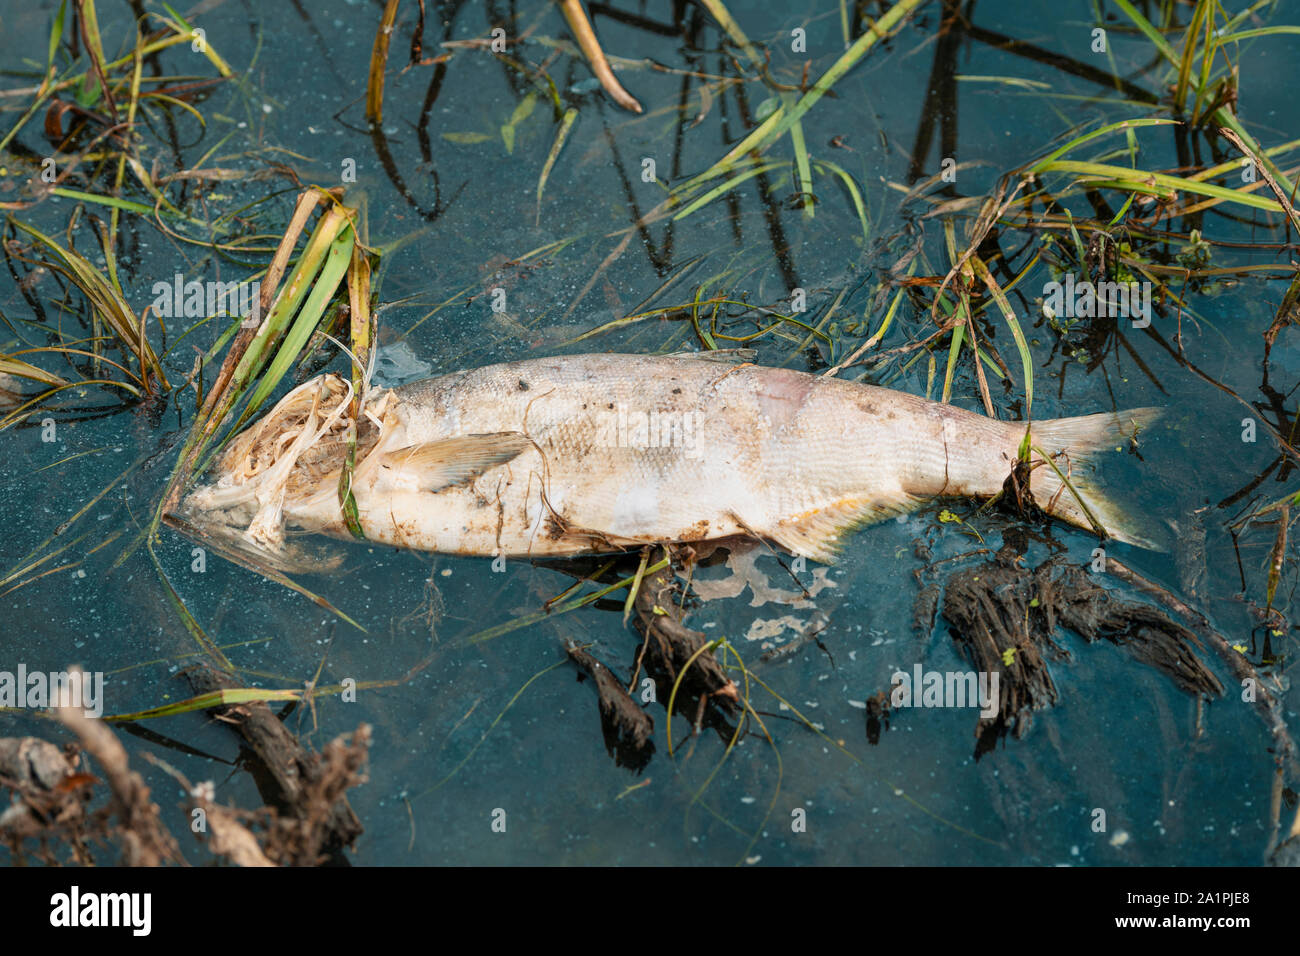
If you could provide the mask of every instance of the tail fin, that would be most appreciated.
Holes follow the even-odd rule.
[[[1051,459],[1043,462],[1041,454],[1034,454],[1030,485],[1036,503],[1053,516],[1085,529],[1094,530],[1098,523],[1110,537],[1123,542],[1154,550],[1165,550],[1150,535],[1143,522],[1131,516],[1113,500],[1093,487],[1090,478],[1100,452],[1124,447],[1144,428],[1159,418],[1164,409],[1149,407],[1125,411],[1051,420],[1032,425],[1031,445]]]

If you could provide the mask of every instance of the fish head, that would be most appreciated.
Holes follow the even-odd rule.
[[[333,519],[342,520],[336,491],[350,442],[354,443],[358,462],[375,445],[382,427],[387,390],[374,390],[366,395],[365,410],[355,427],[351,416],[354,391],[350,382],[336,374],[324,374],[295,387],[268,412],[229,441],[202,484],[185,497],[180,508],[181,515],[211,526],[215,522],[240,530],[245,537],[263,546],[277,547],[283,542],[286,518],[305,517],[317,511],[322,525]]]

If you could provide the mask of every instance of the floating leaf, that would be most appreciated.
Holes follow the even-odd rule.
[[[443,133],[442,138],[449,142],[460,145],[472,145],[482,143],[491,140],[493,137],[488,134],[476,132],[461,132],[459,133]]]

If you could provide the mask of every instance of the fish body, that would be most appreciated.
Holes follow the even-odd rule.
[[[1005,422],[902,392],[789,370],[696,357],[596,354],[526,360],[477,368],[366,394],[351,488],[365,539],[404,548],[465,555],[546,557],[619,550],[655,543],[703,541],[740,535],[764,537],[799,555],[829,563],[849,529],[910,511],[936,496],[996,496],[1012,470],[1026,429],[1023,422]],[[338,495],[351,388],[337,376],[320,376],[295,390],[261,421],[236,437],[219,462],[215,482],[189,496],[191,511],[222,512],[263,544],[274,544],[284,527],[349,538]],[[1071,483],[1112,537],[1147,544],[1114,506],[1086,488],[1087,456],[1131,436],[1159,410],[1137,410],[1034,423],[1033,443],[1072,475]],[[1031,472],[1031,488],[1040,505],[1065,520],[1088,528],[1093,522],[1046,463]]]

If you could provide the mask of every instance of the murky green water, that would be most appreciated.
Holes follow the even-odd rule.
[[[1217,656],[1204,655],[1230,692],[1203,707],[1115,647],[1060,636],[1073,659],[1052,666],[1061,698],[1025,735],[974,761],[974,713],[955,709],[902,710],[873,747],[861,705],[900,669],[967,670],[943,622],[920,636],[912,628],[918,538],[941,560],[979,544],[935,507],[855,534],[813,609],[748,605],[748,595],[701,605],[688,623],[731,642],[766,686],[752,697],[768,734],[753,724],[730,751],[726,732],[690,732],[653,702],[656,753],[640,774],[617,765],[605,748],[594,693],[563,660],[562,643],[574,639],[627,678],[640,643],[615,606],[579,609],[477,644],[464,639],[537,609],[573,582],[559,570],[511,560],[499,574],[486,562],[339,544],[343,569],[298,579],[364,627],[357,629],[287,589],[206,553],[166,528],[155,548],[160,567],[206,633],[256,686],[392,682],[290,712],[286,723],[315,748],[364,722],[374,726],[369,782],[351,795],[365,830],[353,858],[360,864],[523,863],[1261,863],[1268,842],[1274,765],[1268,733]],[[607,52],[640,61],[618,73],[647,109],[639,118],[611,104],[579,59],[545,45],[569,37],[551,2],[429,4],[423,56],[452,58],[404,70],[416,5],[401,5],[380,128],[369,132],[363,115],[366,71],[381,9],[374,3],[214,4],[197,21],[240,76],[197,100],[207,127],[180,109],[149,108],[140,151],[157,176],[203,164],[248,171],[248,178],[168,195],[202,217],[243,209],[240,230],[279,236],[298,189],[284,178],[251,176],[284,162],[306,183],[335,186],[355,163],[348,201],[363,204],[372,246],[386,247],[378,289],[388,374],[414,376],[509,359],[595,350],[645,352],[699,347],[689,321],[646,320],[574,344],[574,337],[641,308],[689,302],[700,285],[772,307],[807,289],[807,314],[834,345],[789,325],[752,342],[762,362],[815,371],[847,355],[885,317],[876,284],[922,235],[929,263],[946,268],[942,226],[923,202],[900,205],[916,143],[932,136],[922,175],[938,174],[945,156],[960,163],[951,195],[979,197],[1065,129],[1146,114],[1147,108],[1075,71],[1001,48],[997,33],[1159,93],[1152,47],[1130,30],[1111,29],[1109,54],[1093,54],[1089,3],[981,3],[974,33],[944,40],[936,4],[871,53],[802,122],[812,157],[837,163],[862,190],[871,232],[867,242],[850,194],[832,173],[817,174],[815,218],[789,201],[798,188],[785,166],[685,218],[651,223],[586,287],[638,218],[665,200],[664,186],[641,179],[646,159],[670,185],[708,167],[770,107],[771,86],[719,82],[737,72],[719,30],[696,7],[623,3],[627,16],[594,18]],[[151,514],[195,405],[185,388],[150,410],[119,404],[119,393],[91,386],[63,392],[45,411],[0,434],[0,573],[9,574],[91,500],[108,490],[50,546],[67,550],[0,588],[0,669],[58,670],[74,663],[106,674],[106,713],[129,713],[191,696],[181,672],[198,654],[145,551],[112,566]],[[1259,624],[1276,525],[1263,522],[1235,543],[1225,527],[1247,508],[1297,490],[1268,435],[1242,442],[1242,419],[1257,414],[1178,363],[1177,309],[1163,310],[1145,333],[1120,322],[1107,342],[1062,338],[1033,303],[1052,274],[1040,262],[1011,297],[1032,344],[1037,418],[1154,404],[1171,410],[1137,458],[1111,455],[1107,475],[1129,507],[1189,526],[1202,507],[1208,581],[1192,602],[1257,665],[1285,680],[1295,632]],[[1276,420],[1300,378],[1300,346],[1283,331],[1265,378],[1261,344],[1287,283],[1230,276],[1211,289],[1187,288],[1181,344],[1189,361]],[[187,829],[179,786],[138,756],[150,751],[241,807],[260,803],[228,729],[195,713],[118,726],[176,833]],[[770,53],[770,78],[786,85],[820,75],[844,49],[839,4],[730,3],[732,14]],[[173,240],[137,216],[123,216],[119,262],[123,286],[137,310],[171,277],[242,279],[266,261]],[[0,351],[49,344],[47,328],[83,322],[81,304],[13,258],[0,274]],[[1286,71],[1295,38],[1261,38],[1243,59],[1239,110],[1265,146],[1292,138]],[[559,125],[540,89],[486,49],[438,44],[487,38],[496,25],[528,38],[511,57],[546,69],[577,122],[538,203],[538,179]],[[0,3],[4,88],[36,83],[53,6]],[[1285,262],[1264,215],[1207,211],[1199,224],[1224,267]],[[1137,133],[1143,169],[1210,161],[1204,138],[1155,129]],[[988,381],[1001,416],[1023,415],[1020,363],[1006,326],[991,308],[984,326],[1017,382]],[[818,641],[770,663],[750,628],[789,615],[799,629],[823,617]],[[16,200],[47,146],[37,121],[10,146],[0,200]],[[1115,556],[1186,597],[1175,555],[1115,546]],[[1097,544],[1092,536],[1057,524],[1027,555],[1033,565],[1060,547],[1082,564]],[[169,352],[168,373],[180,382],[220,332],[209,322]],[[58,196],[13,214],[54,234],[65,228],[76,201]],[[928,332],[928,315],[906,300],[879,349],[896,348]],[[928,364],[885,364],[866,380],[925,394]],[[208,62],[180,45],[143,70],[210,77]],[[101,3],[100,21],[111,54],[130,31],[131,6]],[[12,711],[0,717],[0,735],[54,734],[47,722]],[[981,407],[974,369],[965,355],[952,390],[957,405]],[[1008,231],[1000,243],[1014,273],[1026,265],[1038,243]],[[1012,519],[983,514],[969,523],[995,548]],[[1273,604],[1289,615],[1297,574],[1288,560]],[[1073,349],[1107,353],[1091,372]],[[488,289],[505,288],[507,310],[494,313]],[[1296,693],[1285,691],[1281,706],[1294,730]],[[791,50],[793,29],[806,30],[806,53]],[[780,584],[784,573],[770,556],[758,562]],[[19,116],[4,100],[3,130]],[[939,348],[936,398],[948,350]],[[788,136],[770,154],[789,160]],[[152,202],[134,182],[124,194]]]

